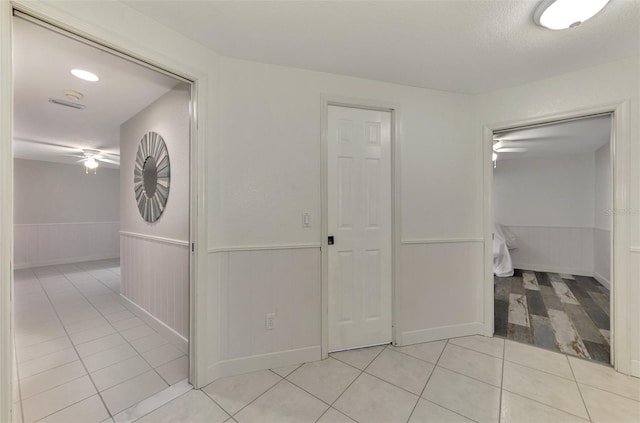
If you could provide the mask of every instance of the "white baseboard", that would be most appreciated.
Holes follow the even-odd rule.
[[[610,285],[610,281],[603,276],[598,273],[594,271],[593,273],[593,277],[601,284],[605,287],[610,290],[611,289]]]
[[[14,263],[14,268],[15,270],[46,266],[79,263],[84,262],[101,260],[114,259],[119,258],[119,256],[110,255],[83,257],[68,258],[52,260],[34,262],[20,263]]]
[[[402,333],[402,346],[439,340],[450,338],[466,336],[478,334],[483,334],[485,328],[483,323],[469,323],[467,324],[463,324],[439,327],[427,329],[405,332]]]
[[[566,268],[551,266],[533,264],[519,263],[513,263],[513,267],[517,269],[535,271],[543,272],[560,273],[573,275],[586,276],[593,276],[593,271],[589,269],[582,269]]]
[[[121,293],[120,297],[123,303],[128,309],[151,327],[172,344],[188,355],[189,353],[189,341],[164,323],[159,320],[144,309],[123,295]]]
[[[631,375],[635,377],[640,377],[640,360],[631,360]]]
[[[224,377],[264,370],[302,363],[307,362],[317,361],[321,359],[321,345],[282,351],[270,353],[233,359],[218,362],[208,367],[207,372],[207,384],[215,380]]]

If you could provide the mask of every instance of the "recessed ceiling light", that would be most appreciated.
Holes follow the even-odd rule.
[[[547,28],[555,30],[560,30],[570,28],[574,28],[592,17],[604,8],[610,0],[544,0],[537,8],[534,15],[534,21],[538,24]]]
[[[93,82],[99,81],[99,77],[96,75],[88,71],[79,69],[73,69],[72,68],[71,73],[78,78],[88,81]]]

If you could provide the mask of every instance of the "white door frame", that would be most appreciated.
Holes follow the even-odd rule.
[[[0,346],[0,421],[11,421],[13,365],[13,151],[12,144],[13,122],[12,37],[12,17],[14,9],[88,40],[99,44],[192,81],[191,116],[190,225],[190,240],[193,244],[190,256],[190,291],[189,382],[197,388],[206,382],[206,303],[206,296],[198,292],[206,290],[207,278],[207,170],[206,166],[207,152],[206,134],[209,125],[204,117],[208,116],[207,100],[209,92],[207,76],[212,70],[204,61],[190,60],[182,61],[156,49],[146,48],[140,40],[133,38],[129,30],[126,35],[108,27],[110,21],[117,21],[117,11],[105,19],[105,25],[97,25],[82,18],[83,14],[94,13],[81,7],[78,14],[63,10],[66,6],[59,7],[53,2],[36,2],[25,0],[0,2],[0,210]],[[95,4],[112,13],[111,7],[125,7],[121,5]],[[136,18],[125,25],[135,30]]]
[[[620,102],[600,105],[576,110],[571,110],[533,118],[493,124],[484,124],[483,129],[483,195],[484,273],[484,336],[494,336],[494,281],[493,277],[492,220],[493,165],[492,158],[493,132],[500,130],[606,113],[612,113],[611,159],[612,171],[612,210],[611,279],[611,313],[612,361],[616,370],[629,375],[631,368],[628,316],[629,312],[628,264],[630,249],[628,216],[623,212],[629,210],[629,163],[630,139],[629,100]]]
[[[391,135],[390,139],[391,163],[391,241],[392,297],[391,301],[392,313],[392,341],[394,345],[402,345],[401,336],[402,332],[399,327],[400,300],[401,296],[400,283],[401,214],[400,155],[400,107],[397,103],[353,98],[333,95],[321,95],[321,102],[321,246],[321,320],[322,334],[321,353],[323,359],[328,357],[328,336],[329,332],[328,309],[328,246],[327,242],[328,232],[328,106],[337,106],[388,112],[391,113]]]

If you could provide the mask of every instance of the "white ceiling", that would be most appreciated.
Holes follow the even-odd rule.
[[[611,119],[609,115],[595,117],[552,124],[524,129],[502,132],[494,136],[494,140],[503,140],[513,147],[526,147],[529,151],[520,153],[498,153],[498,160],[546,157],[553,156],[587,154],[594,152],[610,141],[611,131]]]
[[[145,1],[127,0],[126,4],[223,55],[238,58],[429,88],[466,93],[478,93],[519,84],[635,55],[640,51],[640,2],[635,0],[612,0],[603,11],[579,27],[562,31],[547,30],[534,24],[532,17],[539,0],[416,1],[294,2],[252,1]]]
[[[119,154],[119,133],[120,125],[175,86],[179,81],[34,24],[19,18],[14,18],[14,85],[15,89],[14,130],[14,157],[73,164],[79,159],[71,155],[82,154],[81,150],[87,148],[95,149],[115,155]],[[87,106],[83,111],[52,104],[48,101],[50,97],[65,99],[65,90],[77,90],[85,95],[81,103]],[[102,80],[94,83],[81,80],[69,74],[72,68],[81,68],[97,74]],[[104,163],[99,166],[115,167]]]

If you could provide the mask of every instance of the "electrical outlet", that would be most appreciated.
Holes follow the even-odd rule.
[[[276,317],[275,313],[267,313],[266,316],[265,322],[266,328],[267,330],[271,330],[275,329],[275,321]]]

